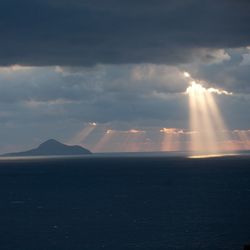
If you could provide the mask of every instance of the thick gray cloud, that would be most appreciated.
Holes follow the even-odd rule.
[[[250,44],[250,2],[241,0],[187,0],[183,1],[165,0],[152,1],[148,0],[110,0],[106,1],[96,0],[77,1],[67,0],[1,0],[0,5],[0,31],[1,35],[0,46],[0,65],[18,64],[29,65],[93,65],[99,63],[108,63],[112,64],[123,63],[155,63],[176,64],[191,61],[198,56],[205,61],[213,60],[213,49],[233,47],[242,47]]]
[[[184,112],[180,110],[176,113],[182,97],[176,95],[184,92],[187,86],[182,72],[175,67],[148,65],[139,65],[107,66],[101,65],[93,68],[66,69],[56,67],[46,68],[4,68],[0,74],[0,101],[3,114],[2,121],[8,116],[8,112],[17,121],[33,119],[35,121],[43,122],[48,120],[52,121],[60,119],[73,119],[89,121],[95,121],[103,123],[113,121],[131,121],[142,120],[145,124],[146,120],[169,120],[174,117],[179,116]],[[168,112],[161,107],[168,106]]]
[[[82,122],[110,123],[115,122],[130,123],[136,125],[153,125],[173,127],[188,128],[188,96],[184,94],[189,84],[189,80],[184,77],[183,70],[172,66],[146,64],[126,65],[121,66],[100,65],[89,68],[63,68],[59,67],[23,68],[2,68],[0,75],[0,115],[2,124],[10,121],[15,124],[20,123],[42,123],[59,121],[63,122],[67,120]],[[249,103],[249,96],[221,97],[217,101],[223,100],[220,105],[229,118],[229,127],[247,127],[249,118],[244,115],[236,121],[230,118],[232,110],[241,109]],[[200,70],[196,71],[198,67],[193,65],[185,66],[195,78],[207,80],[204,72],[217,68],[213,76],[220,73],[225,64],[229,63],[228,57],[223,56],[227,60],[208,65],[199,65]],[[228,90],[227,85],[213,83]],[[241,67],[237,67],[240,72]]]
[[[227,56],[224,56],[225,60],[217,63],[212,63],[208,64],[204,63],[197,63],[191,64],[186,66],[186,70],[190,70],[195,78],[200,79],[206,80],[212,86],[223,88],[236,94],[250,94],[250,77],[249,73],[250,69],[250,47],[247,48],[242,48],[231,50],[233,49],[226,50]]]

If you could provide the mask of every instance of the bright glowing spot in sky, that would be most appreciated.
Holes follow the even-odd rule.
[[[184,72],[184,76],[188,78],[190,77],[190,74],[188,72]]]
[[[160,132],[168,134],[183,134],[184,132],[181,128],[180,130],[176,128],[163,128],[159,130],[161,131]]]
[[[211,93],[215,93],[220,95],[224,94],[225,95],[231,95],[234,93],[230,92],[229,92],[225,90],[213,88],[209,88],[208,91]]]
[[[191,79],[190,86],[186,89],[186,93],[188,94],[192,91],[198,92],[200,93],[205,92],[214,93],[220,95],[231,95],[234,93],[230,92],[229,92],[223,89],[213,88],[206,88],[204,87],[200,84],[195,81],[188,72],[184,72],[184,76]]]
[[[145,131],[134,129],[132,129],[127,132],[134,134],[140,133],[144,133]]]

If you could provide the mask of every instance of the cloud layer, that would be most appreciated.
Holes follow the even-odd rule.
[[[214,50],[221,48],[243,47],[250,44],[250,2],[242,0],[187,0],[183,1],[167,0],[152,1],[148,0],[110,0],[106,1],[94,0],[77,1],[67,0],[22,0],[2,0],[0,4],[0,30],[1,34],[0,49],[0,65],[20,64],[25,65],[64,65],[68,66],[85,65],[93,65],[101,63],[115,64],[128,63],[146,63],[175,64],[189,62],[197,58],[207,62],[214,59]]]
[[[117,146],[122,141],[128,143],[128,148],[137,147],[139,142],[142,150],[161,149],[163,134],[167,142],[171,137],[182,137],[184,144],[188,134],[189,117],[187,96],[184,94],[189,82],[182,73],[188,70],[194,79],[201,82],[208,88],[221,88],[234,93],[233,96],[217,96],[217,101],[227,124],[230,129],[237,129],[236,137],[248,143],[250,118],[248,110],[250,105],[250,79],[249,75],[250,59],[250,2],[246,0],[185,0],[181,1],[169,0],[87,0],[83,1],[73,0],[1,0],[0,5],[0,105],[0,152],[14,150],[13,145],[18,149],[30,145],[34,146],[45,139],[51,137],[70,141],[80,131],[81,135],[91,132],[92,138],[88,145],[94,149],[107,150],[122,149]],[[112,143],[107,148],[105,144],[109,139]]]

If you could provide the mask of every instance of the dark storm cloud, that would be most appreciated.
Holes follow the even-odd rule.
[[[179,72],[177,68],[168,66],[138,65],[109,66],[105,65],[86,69],[82,68],[81,71],[74,72],[64,69],[56,67],[21,68],[16,70],[7,68],[2,70],[0,77],[0,122],[5,123],[11,121],[14,123],[38,121],[42,123],[50,121],[52,123],[57,120],[75,120],[88,122],[93,121],[100,123],[105,123],[113,121],[131,122],[140,120],[144,124],[152,120],[157,120],[159,125],[161,119],[163,124],[167,120],[172,124],[177,120],[186,119],[184,114],[187,100],[180,92],[181,88],[185,90],[185,85],[183,74]],[[162,107],[169,107],[167,110]]]
[[[205,48],[213,49],[231,47],[242,47],[250,44],[250,2],[235,0],[206,0],[202,1],[198,0],[173,1],[159,0],[155,1],[141,0],[109,0],[105,1],[89,0],[82,1],[68,0],[22,0],[1,0],[0,5],[0,65],[20,64],[29,65],[91,65],[99,63],[160,63],[175,64],[189,61],[198,56],[206,60],[213,59],[209,53],[201,53],[200,49]]]
[[[250,94],[250,78],[249,74],[250,66],[250,48],[247,49],[241,49],[227,50],[227,53],[230,59],[223,61],[219,63],[209,64],[199,64],[195,66],[189,68],[193,76],[197,79],[202,79],[208,82],[210,86],[218,87],[223,88],[236,94]]]
[[[101,100],[104,96],[109,100],[115,99],[126,102],[130,102],[139,97],[146,98],[144,97],[152,96],[157,99],[161,96],[166,96],[170,94],[175,94],[184,92],[187,86],[187,84],[182,72],[175,67],[160,65],[130,65],[116,66],[104,65],[88,68],[84,68],[40,67],[21,67],[18,69],[13,69],[16,67],[9,67],[0,69],[0,104],[5,103],[20,103],[33,101],[42,103],[83,102],[92,104]]]

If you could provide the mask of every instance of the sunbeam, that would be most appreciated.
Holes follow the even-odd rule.
[[[108,129],[103,135],[95,146],[93,150],[95,151],[93,152],[98,152],[103,151],[104,146],[110,141],[114,134],[114,131],[110,129]]]
[[[98,125],[94,122],[91,122],[93,123],[90,123],[86,126],[71,139],[70,140],[68,143],[71,144],[81,145],[84,141],[93,131],[96,127]]]
[[[225,142],[229,141],[229,136],[224,122],[214,98],[213,94],[224,95],[231,95],[233,94],[224,90],[212,88],[206,88],[192,79],[191,75],[187,72],[183,72],[185,77],[191,79],[190,85],[186,91],[189,97],[190,123],[190,130],[192,131],[191,138],[191,146],[190,150],[192,156],[197,155],[197,156],[204,155],[221,155],[225,150],[224,146]]]
[[[183,130],[179,130],[175,128],[163,128],[159,131],[163,134],[161,149],[163,151],[168,151],[166,152],[175,151],[180,151],[181,147],[180,142],[180,136],[183,132]]]

